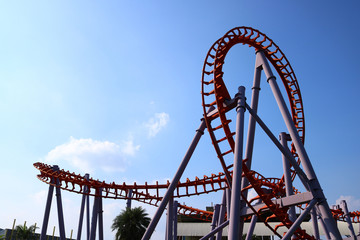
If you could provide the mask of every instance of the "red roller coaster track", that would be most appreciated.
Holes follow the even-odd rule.
[[[232,155],[234,151],[235,141],[233,137],[235,133],[231,128],[231,120],[226,114],[235,107],[227,102],[231,99],[223,77],[224,59],[231,48],[237,44],[247,45],[257,51],[262,51],[281,79],[287,93],[292,119],[302,142],[305,138],[305,123],[302,99],[297,79],[293,70],[287,58],[273,40],[257,30],[247,27],[238,27],[229,31],[221,38],[212,45],[206,56],[202,73],[202,103],[206,125],[218,158],[222,166],[222,172],[201,178],[195,177],[192,181],[188,178],[184,181],[178,183],[174,193],[174,198],[186,197],[214,192],[226,189],[231,182],[232,176],[232,164],[227,164],[225,158]],[[89,189],[88,195],[96,196],[100,187],[102,191],[102,198],[127,199],[130,189],[133,194],[131,199],[157,207],[162,198],[161,193],[168,188],[169,182],[162,184],[150,184],[146,183],[142,184],[110,183],[92,179],[88,180],[82,176],[63,170],[53,171],[52,166],[42,163],[33,164],[40,172],[37,178],[48,184],[53,184],[53,179],[57,179],[59,183],[58,188],[83,195],[85,186]],[[285,196],[285,190],[284,177],[278,178],[267,178],[247,167],[245,158],[242,165],[243,176],[247,178],[250,185],[241,191],[246,191],[251,188],[257,192],[258,196],[247,202],[249,207],[254,199],[261,199],[266,206],[255,212],[258,216],[275,234],[280,236],[277,230],[281,225],[290,228],[293,223],[289,219],[287,212],[288,208],[281,208],[273,201]],[[178,212],[183,215],[194,216],[203,220],[211,221],[213,213],[180,204]],[[346,215],[341,210],[331,210],[335,219],[344,221]],[[300,239],[315,239],[304,231],[300,229],[294,233]],[[274,217],[282,223],[273,229],[266,223]],[[352,222],[360,223],[360,212],[350,212]],[[293,144],[291,151],[299,165],[301,161]],[[262,214],[264,210],[272,212],[265,220]],[[292,169],[292,180],[296,177],[295,170]],[[214,106],[215,110],[208,114],[210,108]],[[294,194],[301,193],[295,189]]]

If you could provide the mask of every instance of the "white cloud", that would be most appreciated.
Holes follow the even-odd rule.
[[[136,146],[134,145],[133,140],[128,140],[130,141],[123,141],[123,145],[121,149],[122,153],[126,155],[133,156],[134,156],[137,151],[139,151],[140,147],[140,145],[136,145]]]
[[[166,126],[169,121],[170,118],[168,114],[163,112],[161,113],[156,113],[154,117],[150,118],[148,122],[144,124],[146,125],[145,126],[148,130],[148,135],[151,139],[151,137],[155,137],[159,132],[162,129]]]
[[[336,201],[336,205],[340,204],[341,201],[344,200],[346,201],[347,206],[350,212],[351,211],[356,211],[360,210],[360,199],[357,199],[353,196],[345,196],[341,195]]]
[[[45,161],[51,163],[57,163],[63,161],[68,162],[71,166],[88,173],[93,173],[97,169],[101,169],[106,172],[115,172],[124,171],[126,166],[128,163],[127,156],[134,156],[141,146],[134,144],[133,140],[124,141],[119,145],[115,143],[107,141],[98,141],[90,138],[86,139],[76,139],[71,136],[69,141],[56,147],[49,152],[45,158]]]

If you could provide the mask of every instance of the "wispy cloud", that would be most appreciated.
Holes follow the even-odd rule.
[[[121,152],[125,155],[133,156],[135,155],[138,150],[139,152],[140,146],[141,145],[134,145],[134,144],[133,140],[129,140],[127,141],[123,141],[122,143]]]
[[[168,123],[170,119],[169,115],[167,113],[161,112],[163,113],[157,113],[145,123],[145,127],[147,128],[148,132],[148,137],[151,138],[156,136]]]
[[[68,162],[71,166],[88,173],[93,173],[96,169],[100,169],[106,172],[115,172],[124,171],[128,163],[127,156],[134,156],[139,149],[141,145],[134,145],[133,140],[123,141],[120,145],[109,141],[98,141],[90,138],[86,139],[77,139],[71,136],[69,141],[54,148],[45,156],[45,161],[51,163],[58,163],[62,161]]]

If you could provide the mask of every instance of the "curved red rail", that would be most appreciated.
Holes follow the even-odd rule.
[[[204,115],[209,133],[219,159],[224,169],[229,169],[223,157],[230,154],[234,151],[235,142],[233,138],[235,132],[231,130],[229,124],[232,120],[227,117],[226,113],[230,111],[232,107],[227,105],[226,101],[232,99],[227,89],[223,76],[223,67],[225,58],[230,49],[237,44],[243,44],[252,47],[257,51],[262,50],[267,58],[276,70],[282,81],[286,90],[289,100],[293,120],[302,141],[304,142],[305,132],[305,122],[301,94],[295,74],[287,58],[274,41],[259,31],[248,27],[238,27],[229,31],[221,38],[213,44],[206,57],[203,68],[202,81],[202,98]],[[243,163],[243,172],[249,181],[252,187],[258,194],[262,200],[272,212],[276,218],[280,220],[284,226],[290,227],[292,223],[288,218],[287,209],[280,208],[272,203],[271,199],[284,195],[284,186],[283,181],[276,183],[271,187],[271,191],[263,191],[264,183],[270,181],[250,170]],[[300,229],[294,233],[301,239],[314,239]],[[217,112],[209,116],[207,113],[211,106],[216,108]],[[218,118],[221,123],[215,127],[212,127],[212,122]],[[292,152],[295,158],[298,158],[294,147],[292,147]],[[223,135],[218,134],[219,129],[223,129]],[[229,147],[224,150],[224,145]],[[222,144],[226,140],[228,144]],[[295,177],[294,170],[293,172],[293,178]],[[272,230],[276,233],[276,228]],[[217,130],[217,134],[213,133]]]
[[[140,185],[136,183],[131,185],[124,182],[123,184],[116,184],[115,182],[107,183],[104,181],[95,180],[91,178],[88,180],[81,176],[62,169],[57,171],[53,170],[52,166],[39,162],[34,164],[34,167],[38,169],[40,172],[38,179],[49,184],[56,186],[50,179],[55,178],[59,180],[59,188],[73,192],[83,194],[85,185],[90,189],[88,195],[96,196],[97,192],[96,189],[103,188],[102,197],[116,199],[127,199],[128,190],[132,190],[133,195],[132,199],[141,200],[153,199],[158,201],[162,199],[161,190],[166,190],[170,184],[168,181],[166,184],[160,184],[157,182],[154,184],[149,184],[146,182]],[[213,174],[209,176],[204,175],[201,179],[197,177],[193,180],[188,179],[184,182],[179,182],[174,193],[175,198],[185,197],[218,191],[227,188],[226,179],[224,173],[220,173],[217,175]]]
[[[161,190],[165,190],[169,186],[169,182],[160,185],[157,181],[155,184],[136,184],[138,183],[130,184],[123,183],[123,184],[108,183],[91,178],[88,180],[79,174],[71,173],[62,169],[58,171],[54,171],[50,165],[38,162],[34,164],[34,167],[38,169],[40,172],[38,179],[48,184],[57,186],[51,182],[52,178],[59,180],[59,188],[72,192],[80,194],[84,194],[84,187],[86,186],[91,190],[86,194],[94,196],[98,193],[97,189],[102,188],[102,198],[123,199],[128,199],[127,195],[130,188],[133,192],[133,196],[130,198],[140,202],[155,206],[158,206],[158,203],[162,200]],[[185,182],[179,184],[174,193],[174,197],[186,197],[219,191],[226,188],[226,178],[224,173],[220,173],[216,175],[214,173],[209,177],[205,175],[201,180],[197,177],[193,180],[187,178]],[[199,209],[180,204],[178,212],[181,214],[191,216],[206,221],[211,221],[212,217],[212,212]],[[272,179],[264,177],[260,174],[253,171],[251,172],[257,179],[261,179],[261,186],[271,188],[275,191],[283,191],[278,188],[281,179]],[[360,212],[352,212],[351,215],[353,222],[360,222]],[[334,215],[337,215],[339,220],[343,220],[343,213],[341,214],[337,211]]]

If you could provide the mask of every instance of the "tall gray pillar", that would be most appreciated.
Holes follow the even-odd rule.
[[[149,240],[166,206],[176,187],[189,161],[201,137],[204,133],[204,129],[206,128],[206,123],[204,119],[202,119],[199,129],[197,130],[194,138],[179,167],[160,204],[146,231],[142,239],[143,240]],[[211,108],[210,107],[209,112],[213,110],[215,108]]]
[[[245,101],[245,87],[241,86],[237,95],[238,100],[236,111],[237,111],[235,143],[234,156],[233,179],[232,183],[231,204],[230,208],[229,231],[229,240],[238,240],[240,235],[243,235],[239,230],[240,218],[241,204],[240,206],[241,194],[242,168],[243,152],[243,137],[244,123]]]

